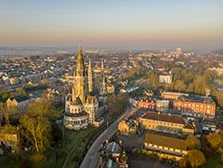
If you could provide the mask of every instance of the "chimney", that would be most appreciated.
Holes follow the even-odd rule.
[[[119,161],[119,157],[117,155],[116,157],[116,163],[120,162]]]
[[[126,154],[125,150],[123,150],[123,151],[123,155],[125,158]]]
[[[101,165],[103,161],[102,157],[100,155],[99,160],[99,164]]]
[[[119,145],[122,146],[122,140],[119,140]]]
[[[206,95],[204,96],[208,97],[210,94],[210,89],[206,88],[205,89]]]
[[[106,140],[106,145],[110,144],[109,143],[109,140],[107,138]]]

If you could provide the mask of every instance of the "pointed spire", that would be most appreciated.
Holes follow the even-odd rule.
[[[93,90],[93,78],[92,71],[91,60],[89,57],[89,61],[88,72],[88,86],[89,92],[92,92]]]
[[[101,71],[104,71],[104,67],[103,60],[102,58],[101,65]]]
[[[79,40],[79,47],[77,59],[76,74],[83,76],[84,74],[83,75],[84,71],[84,63],[82,49],[81,43]]]
[[[83,49],[82,48],[81,40],[79,40],[79,51]]]
[[[85,101],[85,95],[87,91],[87,87],[84,85],[88,84],[85,82],[85,74],[86,76],[85,71],[84,62],[82,50],[81,44],[79,41],[79,46],[77,58],[76,69],[74,76],[73,88],[72,89],[72,99],[75,100],[77,96],[78,97],[81,99],[82,103],[86,102]]]

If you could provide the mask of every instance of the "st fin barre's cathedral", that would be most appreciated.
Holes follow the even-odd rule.
[[[70,93],[66,96],[65,105],[65,110],[63,124],[67,129],[78,130],[84,128],[86,128],[89,124],[93,125],[98,126],[103,122],[103,118],[100,117],[103,113],[107,111],[107,90],[105,80],[105,75],[104,71],[103,60],[101,67],[101,78],[98,90],[94,84],[94,80],[92,68],[91,64],[91,60],[89,59],[88,69],[85,68],[84,61],[81,44],[79,44],[79,49],[77,59],[76,69],[74,73],[74,76],[72,88],[72,93]]]

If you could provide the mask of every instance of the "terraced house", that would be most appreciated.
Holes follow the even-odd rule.
[[[215,102],[213,101],[211,97],[194,95],[189,95],[191,96],[182,96],[177,99],[179,100],[175,100],[173,104],[173,108],[176,110],[181,111],[181,114],[187,116],[199,117],[203,117],[205,116],[214,118],[215,114],[216,106]]]

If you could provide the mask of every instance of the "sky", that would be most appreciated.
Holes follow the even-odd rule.
[[[127,0],[63,0],[21,0],[17,1],[13,0],[0,0],[0,46],[64,46],[68,47],[73,46],[77,46],[79,40],[81,40],[84,46],[88,48],[94,47],[109,48],[156,49],[164,49],[180,47],[187,49],[223,49],[223,0]]]

